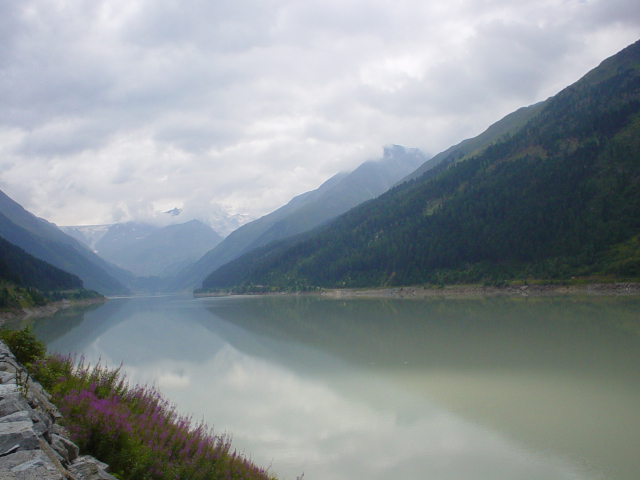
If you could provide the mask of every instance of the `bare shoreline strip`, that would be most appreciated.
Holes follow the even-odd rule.
[[[619,283],[599,283],[576,285],[520,285],[498,286],[468,285],[453,285],[441,287],[430,287],[416,286],[385,288],[325,289],[309,292],[277,292],[236,294],[226,293],[199,293],[193,296],[200,297],[211,297],[235,295],[245,295],[249,296],[262,295],[278,296],[283,295],[305,295],[335,298],[427,298],[435,297],[448,298],[496,297],[500,296],[541,297],[575,295],[606,296],[640,296],[640,283],[621,282]]]
[[[416,298],[439,297],[484,297],[507,296],[529,296],[533,297],[546,296],[585,295],[608,296],[633,295],[640,295],[640,283],[598,283],[596,284],[574,285],[529,285],[507,286],[458,285],[446,286],[441,288],[433,287],[410,287],[332,290],[322,291],[319,295],[338,298]]]

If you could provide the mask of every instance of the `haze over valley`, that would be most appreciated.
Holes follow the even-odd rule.
[[[395,145],[384,147],[382,158],[365,162],[355,170],[337,174],[316,189],[297,196],[278,209],[235,230],[224,238],[200,220],[179,221],[182,213],[178,207],[164,212],[163,224],[131,222],[94,226],[57,227],[35,217],[4,194],[0,211],[6,219],[2,235],[31,254],[81,277],[92,288],[99,286],[109,294],[121,292],[189,292],[195,289],[248,291],[255,285],[269,289],[291,289],[398,286],[461,283],[500,283],[511,280],[564,280],[580,277],[603,280],[634,280],[640,275],[638,161],[638,117],[640,110],[640,41],[603,62],[583,78],[546,101],[514,111],[473,139],[468,139],[430,158],[419,150]],[[69,258],[53,248],[66,248]]]

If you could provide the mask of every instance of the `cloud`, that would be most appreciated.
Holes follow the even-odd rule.
[[[435,153],[481,131],[510,111],[546,98],[577,79],[604,59],[639,38],[640,14],[631,2],[619,0],[538,0],[518,3],[511,0],[461,0],[456,2],[365,0],[241,0],[234,2],[151,0],[27,0],[0,5],[0,187],[34,213],[60,224],[105,223],[154,215],[157,209],[193,204],[195,191],[204,208],[214,216],[224,212],[255,217],[275,209],[294,196],[315,187],[334,174],[381,155],[383,145],[396,143]]]

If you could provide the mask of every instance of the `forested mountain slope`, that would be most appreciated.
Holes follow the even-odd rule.
[[[546,101],[537,113],[515,132],[463,161],[450,158],[418,178],[398,186],[387,193],[346,213],[312,234],[267,246],[220,268],[205,280],[204,288],[228,288],[234,286],[263,285],[280,287],[409,285],[429,282],[496,281],[512,278],[564,278],[580,275],[606,275],[618,278],[640,278],[640,110],[640,41],[610,58],[573,85]]]
[[[465,160],[474,155],[480,154],[484,149],[493,144],[504,140],[506,136],[515,134],[519,130],[532,118],[539,113],[544,106],[546,102],[540,102],[527,107],[523,107],[509,114],[497,122],[493,124],[478,136],[464,140],[458,144],[453,146],[431,158],[409,175],[398,182],[400,184],[406,181],[418,178],[426,172],[437,165],[442,162]]]
[[[33,215],[0,191],[0,236],[37,258],[81,278],[85,287],[99,292],[103,294],[118,294],[127,293],[128,289],[114,276],[122,273],[79,243],[58,229],[55,225]]]
[[[43,291],[81,289],[83,284],[79,277],[64,271],[32,256],[20,248],[0,237],[0,279],[25,287],[31,287]]]
[[[287,238],[312,229],[334,218],[361,203],[385,192],[399,180],[414,170],[427,159],[419,150],[395,145],[385,148],[381,159],[364,163],[350,173],[340,173],[329,179],[317,189],[295,197],[286,205],[273,212],[243,226],[233,232],[222,242],[193,265],[178,275],[172,289],[179,290],[200,286],[205,277],[217,268],[247,252],[276,240]]]

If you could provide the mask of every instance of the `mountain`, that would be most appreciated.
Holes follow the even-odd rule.
[[[491,145],[496,143],[515,133],[519,130],[532,118],[542,110],[546,102],[540,102],[527,107],[523,107],[509,114],[497,122],[493,124],[486,130],[476,137],[464,140],[458,144],[453,146],[431,158],[409,175],[396,183],[400,184],[419,177],[429,170],[442,162],[448,162],[465,160],[480,153]]]
[[[25,287],[31,287],[43,291],[80,289],[84,286],[79,277],[66,272],[32,256],[4,239],[0,237],[0,279]]]
[[[128,222],[115,224],[110,226],[105,233],[93,246],[95,252],[103,258],[115,264],[122,263],[119,259],[122,252],[130,248],[136,248],[137,243],[144,240],[152,233],[160,229],[159,227],[137,222]],[[112,260],[115,256],[116,260]]]
[[[383,158],[377,160],[367,161],[350,173],[340,173],[329,179],[317,189],[295,197],[286,205],[267,215],[244,225],[233,232],[215,248],[210,251],[194,264],[177,275],[172,289],[179,290],[191,289],[200,285],[205,277],[219,267],[245,253],[274,241],[293,236],[312,229],[334,218],[361,203],[383,193],[399,180],[423,163],[427,158],[418,150],[396,145],[384,148]]]
[[[221,237],[208,226],[196,219],[189,222],[162,227],[133,222],[111,225],[93,245],[95,252],[100,256],[110,262],[139,276],[157,276],[166,277],[191,264],[222,241]],[[81,227],[71,227],[78,232]]]
[[[65,233],[91,249],[93,251],[97,242],[105,235],[111,226],[112,225],[85,225],[81,226],[60,226],[59,228]]]
[[[229,213],[226,209],[219,206],[214,206],[209,204],[205,214],[199,219],[204,223],[208,225],[223,238],[227,236],[230,233],[249,221],[249,217],[246,215]],[[183,214],[183,208],[174,207],[172,210],[162,212],[172,217],[177,217]],[[191,215],[193,215],[193,210],[191,210]]]
[[[108,295],[123,294],[128,293],[128,289],[115,276],[124,279],[128,274],[109,264],[100,258],[79,242],[64,233],[53,224],[35,216],[0,191],[0,236],[33,256],[65,271],[78,276],[83,282],[86,288]]]
[[[566,279],[575,276],[593,276],[597,278],[640,279],[640,41],[610,58],[573,85],[541,104],[521,125],[465,157],[452,156],[420,175],[357,207],[318,230],[255,250],[214,271],[204,282],[204,289],[259,285],[278,287],[348,287],[468,282],[498,282],[514,278]]]

